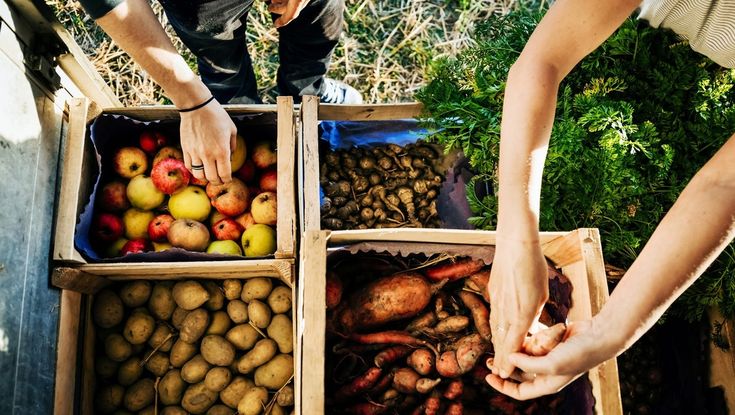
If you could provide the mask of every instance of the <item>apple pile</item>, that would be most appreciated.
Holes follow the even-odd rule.
[[[238,134],[236,148],[231,157],[233,180],[229,183],[218,185],[194,178],[185,166],[181,149],[171,143],[167,136],[157,131],[144,131],[139,135],[138,146],[119,147],[112,159],[112,166],[116,176],[108,179],[98,192],[90,236],[98,250],[106,257],[119,257],[130,253],[159,252],[174,247],[192,251],[232,255],[263,256],[272,254],[276,250],[277,190],[276,152],[269,140],[254,142],[249,152],[244,138]]]

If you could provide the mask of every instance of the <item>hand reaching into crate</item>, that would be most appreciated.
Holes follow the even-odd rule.
[[[190,112],[181,113],[181,143],[185,164],[195,178],[207,180],[215,185],[230,182],[232,178],[230,155],[235,151],[237,131],[235,125],[232,120],[218,102],[214,101],[201,108]]]

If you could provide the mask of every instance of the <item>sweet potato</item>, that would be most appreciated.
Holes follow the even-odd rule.
[[[562,341],[566,331],[566,326],[563,322],[536,333],[529,338],[526,338],[523,344],[523,351],[529,355],[538,356],[543,356],[547,354]]]
[[[426,269],[424,273],[428,279],[434,282],[438,282],[443,280],[454,281],[461,278],[469,276],[479,271],[484,265],[484,261],[468,258],[467,258],[452,262],[448,262]]]
[[[450,382],[446,387],[444,392],[442,396],[447,399],[451,400],[455,400],[461,397],[463,393],[464,385],[461,379],[455,379]]]
[[[414,350],[410,347],[405,345],[396,345],[387,348],[377,354],[374,359],[374,362],[376,366],[381,368],[394,362],[406,356]]]
[[[399,368],[394,372],[393,381],[393,388],[400,392],[409,394],[416,392],[416,387],[417,383],[421,376],[412,369],[408,368]]]
[[[486,302],[489,303],[489,297],[488,286],[490,274],[490,269],[484,269],[475,273],[468,277],[465,281],[465,287],[473,291],[481,293]]]
[[[409,324],[406,328],[407,331],[412,332],[416,332],[426,328],[428,328],[436,324],[437,320],[436,314],[432,311],[428,311],[427,313],[421,315],[413,320]]]
[[[440,358],[436,361],[436,369],[439,374],[444,377],[449,378],[455,378],[461,375],[462,373],[457,360],[456,351],[446,351],[441,354]]]
[[[467,316],[458,315],[445,318],[438,322],[435,327],[425,329],[424,331],[427,335],[434,336],[439,336],[463,331],[469,324],[470,320]]]
[[[326,306],[328,310],[335,308],[341,301],[342,294],[343,290],[343,285],[341,280],[336,273],[332,272],[328,272],[327,276],[326,287]]]
[[[478,333],[473,333],[473,334],[463,337],[455,343],[456,349],[456,357],[461,373],[466,373],[474,367],[481,356],[487,349],[489,345]]]
[[[387,406],[376,403],[370,402],[366,402],[362,403],[358,403],[347,408],[347,413],[357,415],[377,415],[382,414],[387,412],[389,408]]]
[[[438,396],[433,396],[428,398],[424,404],[424,412],[422,412],[426,415],[438,415],[439,410],[441,402]]]
[[[424,378],[420,378],[416,383],[416,391],[421,394],[426,394],[430,392],[441,382],[441,378],[434,379]]]
[[[410,346],[418,346],[427,345],[426,341],[413,337],[409,333],[402,331],[386,331],[382,332],[365,334],[361,334],[353,333],[349,338],[353,341],[364,344],[402,344]]]
[[[382,372],[381,368],[370,368],[363,374],[353,379],[350,383],[343,386],[335,393],[335,399],[338,401],[342,401],[366,391],[373,387],[377,382]]]
[[[460,402],[453,402],[448,405],[446,411],[445,409],[444,415],[463,415],[464,411],[463,404]]]
[[[407,360],[408,365],[421,375],[425,376],[432,372],[434,365],[434,357],[433,353],[426,349],[415,349],[410,355]]]
[[[379,279],[353,294],[350,298],[347,306],[338,317],[338,322],[347,333],[357,330],[379,326],[387,323],[416,315],[428,305],[432,294],[432,287],[421,275],[415,272],[403,272]]]
[[[489,322],[489,311],[482,300],[477,295],[467,291],[460,291],[459,296],[462,301],[472,314],[473,322],[477,331],[485,340],[490,341],[491,337],[491,330]]]
[[[377,381],[373,387],[369,390],[369,395],[376,395],[382,393],[388,389],[392,384],[393,377],[393,373],[391,372],[385,375]]]

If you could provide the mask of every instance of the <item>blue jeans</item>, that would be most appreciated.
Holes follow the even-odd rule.
[[[247,17],[254,0],[160,0],[171,24],[185,45],[196,55],[200,76],[219,102],[226,103],[252,104],[262,102],[257,92],[257,85],[246,43],[246,34]],[[279,52],[280,64],[277,75],[277,86],[280,95],[299,97],[305,95],[320,95],[323,91],[323,82],[335,47],[342,29],[344,6],[344,0],[311,0],[296,19],[279,30]]]

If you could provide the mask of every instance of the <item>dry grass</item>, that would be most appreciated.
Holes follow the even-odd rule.
[[[470,41],[470,35],[476,23],[491,18],[492,14],[504,12],[514,0],[477,0],[466,4],[452,0],[346,0],[345,29],[332,61],[329,76],[346,81],[361,91],[367,102],[396,102],[413,100],[413,93],[424,84],[425,71],[432,58],[455,53]],[[166,99],[151,78],[107,37],[84,12],[77,1],[46,0],[55,9],[60,20],[74,36],[103,77],[126,105],[165,103]],[[262,1],[257,1],[248,19],[248,43],[261,93],[266,102],[273,102],[276,95],[275,78],[278,65],[277,46],[278,36]],[[154,1],[153,9],[168,31],[176,47],[196,71],[195,59],[173,33],[159,4]]]

